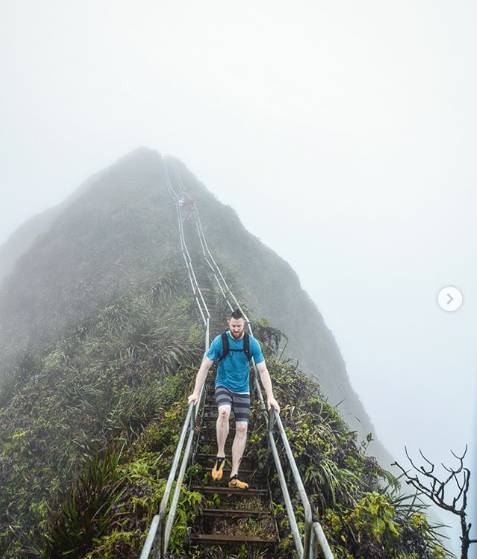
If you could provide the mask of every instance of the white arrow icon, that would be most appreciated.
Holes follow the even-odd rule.
[[[459,309],[463,302],[463,297],[461,291],[457,288],[453,286],[447,286],[442,288],[439,292],[438,297],[438,303],[442,310],[449,312],[453,312]]]

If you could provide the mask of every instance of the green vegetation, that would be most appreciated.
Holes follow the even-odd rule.
[[[186,408],[185,403],[203,351],[203,335],[179,250],[173,204],[163,182],[164,174],[158,154],[143,151],[104,173],[93,189],[78,196],[24,254],[0,291],[0,502],[0,556],[7,559],[72,558],[92,559],[137,558],[152,518],[161,500]],[[208,240],[225,275],[235,279],[234,292],[258,314],[267,317],[277,330],[261,319],[253,329],[264,344],[277,398],[282,406],[281,415],[314,509],[338,559],[441,559],[447,556],[417,499],[400,495],[398,482],[370,456],[322,393],[344,400],[347,413],[361,418],[360,429],[371,430],[365,413],[347,380],[345,367],[332,336],[290,267],[245,230],[232,210],[221,205],[186,171],[182,179],[200,208]],[[293,545],[256,400],[251,411],[257,428],[251,433],[247,451],[256,467],[270,482],[281,540],[276,559],[293,557]],[[199,548],[186,549],[186,532],[202,506],[231,505],[253,510],[261,505],[255,497],[231,504],[227,495],[213,495],[207,498],[183,488],[170,545],[174,556],[200,557]],[[281,354],[298,358],[310,374],[319,375],[322,391]],[[242,521],[251,533],[263,534],[271,529],[263,519]],[[196,465],[189,468],[188,478],[207,480],[211,473]],[[251,558],[246,546],[241,546],[228,557]],[[294,495],[299,525],[303,527],[303,509]],[[208,559],[223,557],[222,549],[207,549]],[[289,342],[285,353],[279,329],[286,330]],[[290,471],[286,469],[289,487],[294,487]],[[214,294],[209,281],[210,300],[214,302]],[[259,559],[263,554],[257,549],[252,556]]]
[[[0,413],[2,448],[0,459],[3,490],[0,499],[2,513],[2,553],[6,558],[23,557],[105,559],[137,557],[152,517],[158,510],[186,408],[185,403],[201,354],[201,333],[191,303],[167,276],[144,294],[120,298],[30,363],[35,367],[26,383]],[[335,409],[327,403],[317,386],[288,360],[280,360],[279,333],[263,321],[256,326],[264,346],[284,424],[317,518],[319,518],[337,557],[371,559],[441,559],[446,555],[418,502],[399,495],[399,483],[356,443],[356,433],[349,430]],[[257,400],[251,408],[255,429],[250,433],[248,451],[259,473],[269,473],[275,512],[282,539],[276,557],[291,557],[293,546],[277,480],[266,444],[266,433]],[[226,502],[227,496],[213,496],[203,502],[200,495],[183,488],[170,545],[175,557],[185,553],[187,527],[191,525],[201,506],[218,506]],[[237,527],[261,536],[271,532],[268,523],[260,518],[239,521]],[[188,468],[188,478],[207,480],[210,472],[196,464]],[[304,526],[303,510],[295,495],[299,525]],[[243,501],[240,506],[259,508],[253,498]],[[294,487],[290,471],[286,470],[289,487]],[[186,552],[200,557],[197,547]]]
[[[126,557],[137,557],[154,514],[158,511],[177,440],[177,426],[183,418],[184,402],[172,406],[160,419],[156,418],[128,448],[119,450],[113,447],[104,457],[94,459],[66,497],[57,513],[51,517],[47,525],[47,541],[44,558],[73,557],[91,559]],[[192,520],[201,500],[201,495],[182,488],[175,528],[171,536],[170,549],[182,551],[188,523]]]
[[[399,483],[392,474],[381,468],[374,458],[366,454],[366,445],[357,445],[355,432],[350,430],[341,419],[336,409],[328,404],[316,384],[296,369],[293,363],[280,361],[269,355],[268,362],[274,381],[277,399],[284,404],[281,413],[283,423],[314,510],[315,518],[320,521],[337,558],[356,559],[439,559],[449,556],[442,547],[435,528],[430,526],[425,516],[425,508],[419,500],[414,497],[401,495]],[[285,535],[289,524],[282,506],[278,504],[280,497],[276,474],[272,478],[279,522],[285,536],[281,543],[282,550],[289,549],[292,544],[290,536]],[[288,487],[294,487],[291,471],[287,471]],[[296,500],[296,508],[301,511],[301,504]]]
[[[88,549],[87,541],[101,536],[114,515],[120,514],[117,509],[122,493],[127,494],[134,475],[145,474],[140,483],[151,484],[143,496],[140,491],[131,502],[135,511],[152,512],[160,499],[161,483],[159,478],[167,475],[180,416],[173,417],[168,435],[162,431],[154,436],[159,421],[165,426],[172,405],[182,397],[193,373],[190,368],[200,360],[203,342],[196,320],[196,314],[180,270],[175,286],[171,286],[167,276],[143,292],[124,296],[81,323],[65,337],[39,354],[25,358],[22,376],[16,378],[12,396],[0,411],[0,556],[5,557],[38,557],[43,551],[43,533],[47,530],[49,545],[53,548],[60,540],[83,541],[79,549]],[[163,453],[159,477],[154,483],[148,477],[153,468],[158,468],[157,451]],[[144,447],[136,456],[129,453],[146,436],[153,448]],[[64,512],[64,519],[51,520],[51,510]],[[140,538],[136,534],[128,536],[136,545]],[[132,461],[128,470],[124,460]],[[96,520],[91,527],[88,518]],[[139,500],[147,497],[148,503]],[[179,404],[180,414],[184,406]]]

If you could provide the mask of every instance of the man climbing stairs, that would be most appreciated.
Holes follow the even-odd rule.
[[[192,469],[197,471],[190,481],[188,489],[202,494],[202,507],[189,533],[190,546],[195,546],[201,557],[235,557],[239,552],[241,557],[276,557],[275,551],[278,541],[278,530],[273,513],[268,478],[267,465],[259,464],[252,444],[240,465],[240,479],[248,483],[248,489],[233,488],[227,487],[231,470],[231,448],[236,429],[231,427],[225,448],[226,454],[222,480],[213,482],[211,472],[216,460],[217,445],[215,424],[217,417],[217,407],[214,397],[214,379],[210,377],[205,387],[206,392],[203,406],[197,417],[197,428],[199,435],[192,462],[198,466]],[[262,419],[253,413],[249,427],[249,435],[253,433],[255,425]]]

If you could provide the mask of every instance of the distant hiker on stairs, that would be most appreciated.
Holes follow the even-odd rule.
[[[192,216],[195,210],[195,203],[193,199],[189,196],[187,194],[183,194],[179,200],[179,206],[183,211],[183,220],[185,221],[189,220]]]
[[[229,487],[244,489],[248,488],[248,484],[240,480],[238,476],[239,466],[245,449],[250,408],[250,358],[254,358],[263,385],[267,394],[268,408],[272,407],[279,412],[280,408],[273,395],[271,380],[259,342],[253,337],[245,332],[245,320],[240,310],[234,310],[227,321],[230,330],[216,336],[205,355],[196,377],[194,392],[188,398],[189,402],[197,402],[208,371],[215,361],[217,365],[217,371],[215,385],[215,396],[218,407],[217,430],[217,441],[218,449],[216,461],[212,471],[212,478],[217,481],[222,478],[225,459],[225,445],[229,431],[229,421],[231,409],[233,409],[236,423],[236,431],[232,449],[232,464]]]

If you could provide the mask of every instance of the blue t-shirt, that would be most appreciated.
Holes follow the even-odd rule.
[[[228,330],[229,352],[225,358],[219,362],[216,377],[215,386],[222,386],[234,392],[243,393],[249,393],[249,378],[250,366],[245,352],[241,351],[230,351],[231,350],[243,350],[243,337],[236,341]],[[214,361],[218,360],[223,353],[222,342],[221,335],[217,335],[213,340],[205,356]],[[253,357],[257,365],[265,360],[259,343],[253,336],[249,336],[249,352]]]

